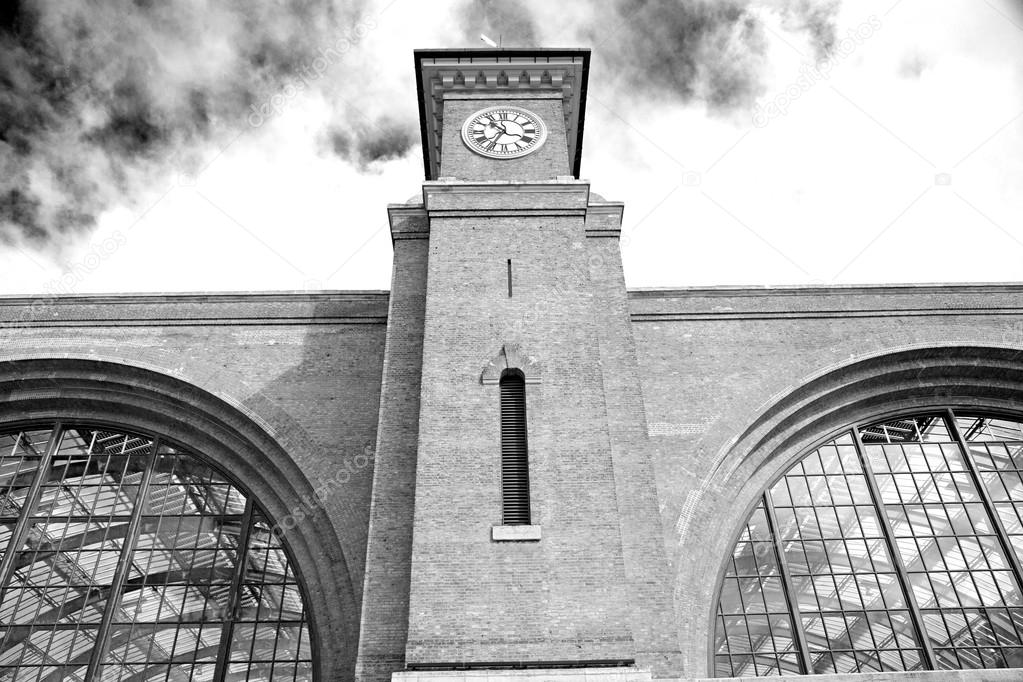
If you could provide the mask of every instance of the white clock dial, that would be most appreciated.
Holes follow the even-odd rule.
[[[495,106],[476,112],[467,119],[462,128],[462,136],[466,145],[476,153],[491,158],[511,158],[520,157],[530,153],[541,147],[546,140],[547,132],[546,127],[538,115],[532,112],[515,106]]]

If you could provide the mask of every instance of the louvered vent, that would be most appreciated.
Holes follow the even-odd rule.
[[[528,525],[530,521],[529,488],[526,424],[525,384],[522,376],[507,374],[500,379],[501,407],[502,481],[503,507],[503,524],[508,525]]]

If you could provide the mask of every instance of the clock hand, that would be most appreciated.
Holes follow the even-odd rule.
[[[505,135],[511,137],[519,138],[519,139],[523,136],[518,133],[510,133],[507,129],[504,124],[496,121],[491,121],[489,124],[497,128]]]

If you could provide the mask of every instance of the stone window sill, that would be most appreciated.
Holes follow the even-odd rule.
[[[492,527],[492,541],[505,542],[539,541],[541,538],[541,525],[501,525]]]

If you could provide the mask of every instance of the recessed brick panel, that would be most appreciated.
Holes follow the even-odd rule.
[[[459,180],[548,180],[571,174],[561,96],[538,99],[519,94],[516,98],[483,97],[457,99],[458,95],[445,95],[440,177],[453,177]],[[467,147],[461,137],[461,129],[466,119],[479,110],[497,105],[517,105],[536,113],[548,127],[548,138],[543,146],[526,156],[509,159],[493,159],[476,154]]]

